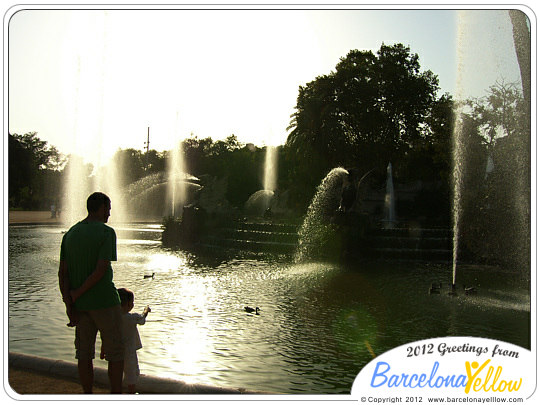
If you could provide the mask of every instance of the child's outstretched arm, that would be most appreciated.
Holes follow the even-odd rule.
[[[146,306],[142,313],[129,313],[128,315],[131,320],[135,323],[140,325],[144,325],[146,321],[147,314],[152,311],[151,310],[149,306]]]

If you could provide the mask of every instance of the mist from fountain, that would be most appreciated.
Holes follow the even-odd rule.
[[[327,229],[325,224],[324,217],[331,215],[335,212],[338,207],[341,194],[341,189],[344,179],[348,175],[348,171],[341,167],[338,167],[331,170],[319,185],[306,213],[303,223],[298,233],[299,246],[295,255],[295,261],[300,262],[310,258],[311,254],[317,247],[326,234]]]
[[[93,176],[88,177],[88,166],[79,158],[71,158],[69,166],[67,168],[67,180],[64,186],[64,198],[62,204],[62,217],[63,221],[66,225],[70,225],[85,218],[87,214],[86,207],[86,200],[89,195],[96,191],[101,191],[108,195],[111,199],[111,212],[110,223],[119,223],[128,222],[130,218],[130,214],[126,209],[125,195],[119,186],[121,173],[112,161],[108,166],[95,169]]]
[[[106,137],[104,133],[104,106],[106,49],[104,48],[101,57],[101,68],[94,73],[90,65],[96,61],[84,59],[84,55],[78,55],[77,62],[74,91],[73,131],[70,138],[72,142],[72,148],[75,152],[70,156],[70,160],[66,168],[66,178],[61,206],[63,223],[69,226],[87,216],[86,199],[92,192],[99,191],[104,192],[112,199],[110,223],[126,222],[129,218],[123,194],[120,189],[120,174],[118,168],[111,162],[104,168],[103,159],[107,154],[109,147],[104,141]],[[89,156],[88,148],[92,148],[92,152],[97,158],[97,162],[93,162],[93,174],[89,173],[89,165],[83,161],[82,156]],[[85,109],[78,107],[88,105],[96,105],[95,117]],[[103,32],[106,33],[107,25],[104,19],[103,24]],[[96,83],[96,86],[87,86],[88,82]],[[95,55],[98,59],[101,55]]]
[[[459,235],[461,215],[461,198],[463,178],[464,173],[463,160],[464,149],[462,121],[460,118],[461,112],[459,109],[455,114],[455,121],[453,141],[453,204],[452,208],[453,228],[453,241],[452,264],[452,284],[456,286],[458,253],[459,249]]]
[[[469,32],[475,24],[474,19],[466,10],[458,13],[458,59],[455,101],[456,99],[452,152],[453,150],[453,205],[452,210],[453,228],[452,284],[456,285],[458,257],[460,249],[460,235],[463,225],[464,178],[470,168],[465,165],[467,149],[466,138],[464,132],[462,116],[465,108],[464,95],[464,82],[468,73],[466,69],[474,69],[475,54],[474,49],[477,39]],[[513,223],[506,224],[508,230],[515,235],[519,235],[518,239],[527,232],[530,221],[530,204],[527,199],[530,194],[530,185],[526,180],[530,166],[521,163],[527,160],[530,152],[519,144],[520,140],[516,139],[517,146],[507,150],[505,158],[501,163],[512,165],[512,160],[518,161],[517,168],[513,168],[514,178],[504,196],[513,212],[509,213],[515,218]],[[522,12],[518,10],[509,10],[509,21],[513,26],[514,46],[516,50],[517,60],[521,70],[521,80],[523,88],[524,102],[530,102],[530,86],[526,72],[530,72],[530,61],[527,57],[527,51],[530,58],[530,34],[527,30],[526,16],[521,16]],[[495,167],[490,153],[485,168],[484,179],[502,176],[501,167]],[[508,257],[517,253],[505,251],[501,252]],[[525,265],[528,258],[519,258]],[[520,250],[523,246],[515,246],[515,250]],[[530,137],[530,127],[526,135]],[[491,228],[490,232],[497,232]],[[513,21],[512,17],[518,20]]]
[[[250,196],[245,204],[245,209],[247,213],[251,215],[260,216],[264,214],[267,209],[271,207],[275,195],[274,191],[265,189],[263,190],[259,190],[254,193]]]
[[[125,199],[129,202],[130,212],[133,218],[139,221],[157,221],[171,215],[171,204],[170,191],[172,186],[167,172],[164,171],[148,175],[136,181],[124,188]],[[185,197],[181,200],[184,204],[193,201],[196,195],[202,188],[197,182],[198,179],[183,173],[177,183],[177,189],[182,188]],[[182,207],[178,201],[175,210],[179,215]]]
[[[452,143],[452,169],[453,191],[453,204],[452,209],[453,231],[452,275],[452,285],[456,285],[458,253],[459,249],[459,235],[462,205],[462,194],[464,170],[464,162],[465,146],[464,141],[462,113],[464,104],[462,102],[464,90],[463,85],[465,70],[465,59],[462,52],[459,51],[461,47],[466,46],[467,25],[465,22],[466,14],[461,11],[458,15],[458,61],[457,72],[456,95],[455,97],[457,101],[454,113],[454,127]]]
[[[251,215],[259,216],[264,214],[271,206],[274,200],[275,195],[275,191],[277,188],[277,148],[272,146],[267,146],[266,149],[263,179],[263,189],[257,191],[250,196],[246,202],[245,205],[246,212]]]
[[[266,149],[264,173],[263,189],[268,190],[275,191],[277,187],[277,148],[272,146],[267,146]]]
[[[170,206],[168,214],[174,217],[181,215],[180,208],[185,204],[186,198],[186,186],[185,182],[186,178],[184,165],[183,150],[183,144],[180,140],[172,151],[167,171],[168,175],[167,196],[167,201],[169,202]]]

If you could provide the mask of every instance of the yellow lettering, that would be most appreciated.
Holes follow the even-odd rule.
[[[506,390],[510,392],[519,390],[521,386],[522,380],[520,377],[519,381],[508,380],[510,381],[503,380],[499,381],[503,368],[502,366],[498,366],[496,371],[492,365],[488,368],[484,379],[480,378],[479,374],[488,364],[491,360],[487,360],[481,365],[475,361],[471,363],[465,362],[467,376],[468,380],[465,389],[465,393],[469,393],[471,389],[477,392],[482,389],[486,392],[490,391],[497,392],[502,392]]]
[[[469,392],[474,381],[476,377],[481,371],[490,361],[490,359],[487,359],[479,368],[479,366],[478,362],[474,361],[472,364],[468,362],[465,363],[468,380],[467,384],[465,388],[465,393],[469,393]],[[474,368],[474,369],[478,368],[474,374],[472,374],[472,369],[470,368]],[[475,392],[476,390],[476,386],[477,384],[475,382]]]
[[[520,377],[519,381],[519,385],[516,380],[516,382],[514,382],[514,386],[511,385],[512,381],[509,382],[508,387],[509,392],[514,391],[515,391],[519,390],[522,382],[522,380]]]
[[[483,385],[484,391],[489,391],[489,387],[488,389],[486,386],[490,379],[493,372],[493,368],[494,367],[490,366],[487,373],[484,384]],[[493,384],[492,385],[493,387]]]
[[[501,392],[506,388],[506,383],[504,380],[499,384],[498,389],[495,389],[494,387],[496,382],[497,382],[500,375],[502,371],[502,367],[500,365],[497,369],[497,372],[496,372],[494,381],[492,385],[493,391],[497,391],[497,390]],[[503,383],[505,383],[505,387],[501,389],[500,388]]]
[[[503,392],[506,388],[508,383],[504,380],[502,380],[499,384],[499,385],[496,390],[495,388],[494,391],[496,391]]]

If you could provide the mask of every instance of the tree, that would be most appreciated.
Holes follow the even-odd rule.
[[[433,108],[437,106],[438,79],[431,71],[421,72],[418,55],[411,53],[409,48],[399,44],[388,46],[383,44],[376,55],[369,51],[352,50],[337,64],[335,72],[319,77],[304,86],[300,86],[295,113],[291,117],[290,131],[286,144],[290,159],[296,162],[293,175],[297,181],[311,188],[319,182],[329,170],[337,166],[355,166],[363,173],[377,166],[382,172],[390,160],[399,173],[408,152],[426,142],[432,134],[429,130],[429,122]]]
[[[211,138],[200,139],[192,134],[192,136],[183,141],[183,151],[185,159],[185,165],[186,171],[197,176],[206,172],[204,165],[205,165],[205,157],[209,156],[213,142]]]
[[[9,199],[11,207],[19,207],[27,209],[42,208],[47,202],[58,199],[58,195],[60,178],[59,173],[65,162],[64,156],[60,154],[56,148],[49,145],[38,137],[36,132],[30,132],[24,135],[14,134],[9,134],[8,148],[9,167]],[[46,172],[48,181],[44,179]]]
[[[146,175],[157,173],[165,170],[166,152],[159,152],[152,149],[145,153],[143,158],[146,163]]]
[[[113,163],[116,165],[118,172],[122,174],[120,187],[123,187],[136,181],[145,176],[145,164],[146,158],[141,151],[131,148],[126,149],[118,149],[113,158]]]
[[[496,139],[517,133],[520,129],[519,122],[524,119],[523,98],[515,83],[506,83],[503,79],[490,86],[488,93],[485,97],[469,100],[468,103],[472,110],[471,115],[477,122],[479,128],[487,142],[489,149],[492,149],[495,144]]]

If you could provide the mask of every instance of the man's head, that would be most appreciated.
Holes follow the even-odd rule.
[[[105,223],[107,222],[110,215],[111,205],[111,201],[109,197],[103,193],[99,192],[95,192],[88,197],[87,202],[87,208],[89,217],[93,219],[101,221]]]

